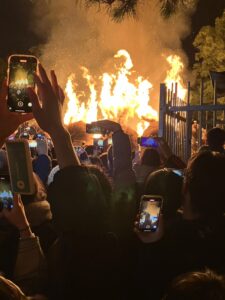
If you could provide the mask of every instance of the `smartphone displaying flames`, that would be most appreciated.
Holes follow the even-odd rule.
[[[11,112],[15,112],[24,113],[32,112],[32,104],[30,100],[27,92],[27,88],[30,87],[34,88],[35,85],[34,80],[34,74],[37,70],[37,66],[38,62],[37,58],[35,56],[25,55],[13,55],[9,57],[8,66],[8,97],[7,101],[8,107]]]
[[[142,231],[148,231],[153,232],[157,230],[159,221],[159,216],[161,212],[163,202],[163,198],[161,196],[157,195],[143,195],[141,199],[140,206],[140,210],[139,229]]]

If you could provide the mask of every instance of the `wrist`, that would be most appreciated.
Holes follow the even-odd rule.
[[[65,138],[63,137],[67,138],[71,136],[70,135],[66,128],[62,126],[55,128],[49,133],[53,142],[54,145],[54,141],[58,141],[60,137],[61,138]]]
[[[20,234],[20,238],[22,239],[35,237],[34,236],[34,234],[32,232],[29,224],[26,225],[26,226],[22,228],[18,228]]]

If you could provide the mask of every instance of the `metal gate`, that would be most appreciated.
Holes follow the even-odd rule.
[[[168,89],[164,83],[160,85],[159,119],[159,129],[158,136],[166,139],[174,154],[186,161],[205,143],[204,133],[213,127],[218,127],[225,128],[225,104],[219,104],[216,85],[214,81],[214,95],[211,103],[204,103],[204,91],[203,82],[202,80],[200,91],[199,101],[197,105],[193,105],[190,103],[191,95],[190,81],[188,84],[186,100],[179,99],[177,95],[177,84],[172,85],[171,89]]]

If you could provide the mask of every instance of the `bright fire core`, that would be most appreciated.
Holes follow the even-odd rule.
[[[146,79],[138,75],[133,69],[133,64],[129,53],[125,50],[119,50],[114,56],[115,60],[122,60],[121,64],[115,64],[115,71],[112,73],[103,73],[103,75],[98,78],[95,76],[90,75],[89,71],[86,67],[81,67],[83,79],[85,79],[89,90],[87,99],[83,100],[82,96],[77,90],[78,85],[74,74],[70,75],[67,82],[66,89],[68,100],[67,110],[64,119],[64,123],[67,124],[83,121],[85,123],[90,123],[97,120],[104,119],[109,119],[119,122],[127,127],[131,128],[137,132],[138,136],[142,136],[144,131],[150,124],[152,120],[158,120],[158,112],[151,107],[150,102],[150,89],[152,88],[152,84]],[[169,62],[173,70],[173,62],[169,61]]]

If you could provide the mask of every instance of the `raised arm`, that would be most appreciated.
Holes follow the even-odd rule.
[[[79,159],[74,151],[70,136],[63,123],[62,108],[61,100],[60,91],[55,73],[51,70],[51,82],[49,79],[44,68],[39,64],[39,76],[37,75],[35,76],[35,80],[38,90],[37,94],[33,89],[29,88],[29,93],[33,106],[33,114],[39,125],[44,131],[48,132],[51,137],[54,144],[55,149],[58,162],[61,169],[68,166],[80,165]]]

